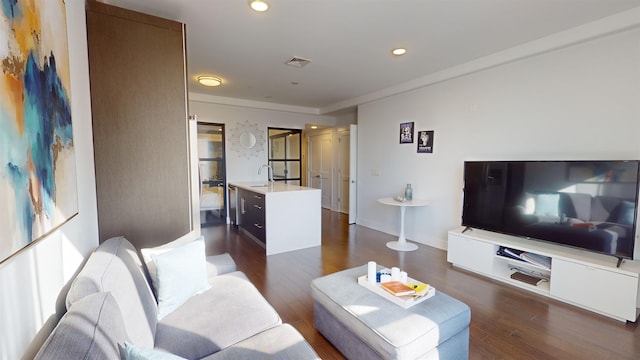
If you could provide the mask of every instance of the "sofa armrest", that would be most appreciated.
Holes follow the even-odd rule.
[[[224,253],[224,254],[209,256],[206,257],[207,274],[209,278],[220,275],[230,273],[236,271],[236,265],[233,259],[228,253]]]

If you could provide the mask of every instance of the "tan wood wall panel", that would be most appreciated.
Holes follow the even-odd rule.
[[[87,6],[87,21],[96,177],[100,242],[112,236],[123,235],[139,248],[158,245],[174,239],[191,231],[188,148],[188,136],[185,79],[184,25],[90,1]]]

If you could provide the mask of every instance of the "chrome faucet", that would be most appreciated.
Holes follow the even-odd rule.
[[[262,164],[264,165],[261,165],[258,171],[258,175],[260,175],[263,168],[268,168],[268,181],[274,183],[275,183],[275,181],[273,177],[273,169],[270,165],[266,164]],[[269,171],[270,169],[270,173]]]

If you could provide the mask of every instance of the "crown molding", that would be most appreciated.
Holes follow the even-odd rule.
[[[243,99],[217,96],[202,94],[201,93],[189,92],[189,101],[193,101],[224,105],[244,107],[267,110],[279,111],[297,113],[312,115],[319,115],[319,108],[314,108],[297,106],[282,104],[266,102],[247,100]]]
[[[403,83],[395,86],[320,108],[319,114],[330,113],[342,109],[360,105],[432,85],[494,67],[564,48],[580,43],[622,32],[640,28],[640,6],[633,9],[607,17],[514,47],[456,66]]]

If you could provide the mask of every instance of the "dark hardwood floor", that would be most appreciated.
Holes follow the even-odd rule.
[[[231,226],[226,225],[203,228],[208,254],[230,253],[236,262],[239,270],[244,272],[274,307],[285,323],[289,323],[299,330],[323,359],[343,359],[340,353],[314,329],[310,283],[315,278],[341,270],[365,264],[371,260],[388,267],[397,266],[408,272],[409,276],[428,282],[436,288],[466,303],[471,307],[470,342],[470,359],[640,359],[640,332],[636,323],[623,323],[541,296],[521,290],[454,268],[446,262],[446,251],[422,245],[414,252],[395,252],[384,245],[396,237],[357,225],[348,225],[346,215],[322,210],[322,246],[275,255],[267,257],[261,247]]]

